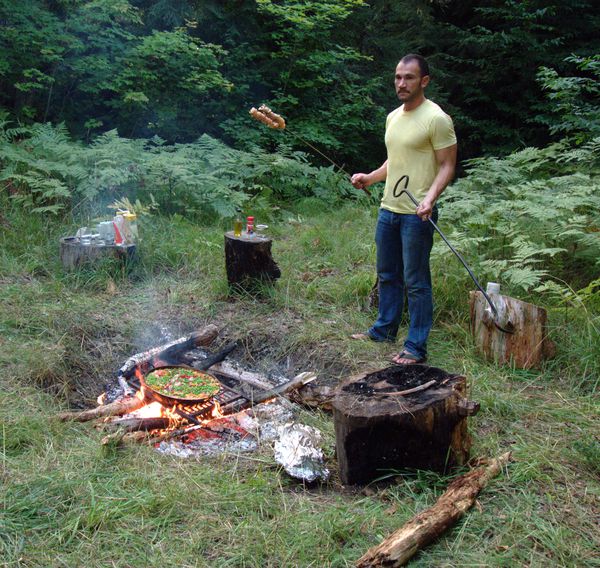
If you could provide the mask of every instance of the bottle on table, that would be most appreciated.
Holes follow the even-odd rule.
[[[254,234],[254,217],[252,216],[248,216],[247,219],[246,230],[246,234],[249,236]]]

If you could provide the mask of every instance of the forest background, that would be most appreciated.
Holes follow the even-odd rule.
[[[440,225],[482,280],[500,281],[504,293],[547,307],[558,355],[537,372],[501,369],[481,360],[469,344],[466,293],[473,283],[440,241],[435,244],[433,262],[436,321],[432,338],[433,364],[466,372],[486,410],[474,425],[480,453],[495,453],[513,442],[522,461],[502,501],[510,526],[494,533],[498,512],[493,505],[454,540],[422,557],[423,565],[444,561],[449,551],[457,566],[472,562],[578,565],[592,563],[599,455],[597,390],[600,378],[600,10],[593,0],[548,1],[176,0],[0,0],[0,255],[2,396],[2,472],[9,486],[0,514],[0,551],[13,565],[50,565],[58,555],[64,565],[93,564],[101,541],[107,558],[127,566],[177,558],[182,566],[196,550],[185,531],[205,531],[200,546],[220,556],[224,565],[345,565],[378,539],[364,525],[392,526],[380,502],[392,499],[403,516],[431,500],[446,478],[418,477],[374,500],[297,500],[273,481],[272,470],[255,471],[252,496],[241,484],[226,488],[211,480],[209,492],[234,492],[236,505],[220,513],[215,499],[210,528],[190,510],[182,521],[179,480],[165,472],[145,471],[145,481],[170,488],[162,501],[134,481],[119,455],[78,470],[93,446],[77,447],[72,430],[46,426],[56,404],[91,405],[105,378],[132,353],[157,343],[151,332],[167,322],[182,333],[214,319],[249,348],[271,341],[270,357],[315,366],[332,382],[357,369],[368,359],[388,361],[380,346],[353,346],[346,336],[367,326],[374,315],[366,301],[374,279],[373,231],[380,187],[371,199],[350,187],[348,173],[375,169],[385,158],[383,135],[386,114],[398,105],[392,74],[401,55],[416,51],[429,59],[433,79],[426,93],[453,117],[459,141],[458,178],[440,199]],[[222,235],[234,216],[247,214],[269,224],[283,280],[263,298],[228,298],[222,267]],[[118,206],[131,207],[140,219],[140,262],[126,268],[111,263],[65,275],[56,256],[58,238],[109,217]],[[269,130],[251,119],[247,110],[264,102],[287,119],[286,131]],[[104,541],[117,525],[139,556]],[[149,531],[167,535],[180,549],[144,544]],[[241,546],[217,552],[211,542],[231,540],[231,525]],[[282,518],[280,508],[288,511],[289,533],[272,541]],[[132,519],[151,523],[137,535],[126,529]],[[238,468],[223,463],[224,479],[238,479]],[[110,509],[97,494],[121,495]],[[166,514],[164,524],[152,526],[154,509]],[[311,521],[324,537],[309,535],[303,524]],[[118,483],[134,484],[135,501]],[[196,479],[204,464],[184,470]],[[116,484],[105,488],[105,467]],[[323,416],[318,423],[326,431],[331,421]],[[293,322],[282,331],[280,318]],[[277,507],[268,500],[277,491]]]

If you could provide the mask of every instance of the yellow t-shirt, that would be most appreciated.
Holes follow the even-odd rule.
[[[438,172],[439,167],[437,163],[434,151],[457,144],[452,119],[435,103],[427,99],[413,111],[404,111],[403,105],[391,112],[387,117],[385,137],[388,159],[386,184],[380,207],[396,213],[415,214],[416,207],[406,195],[398,196],[401,190],[408,189],[419,202],[424,198]],[[397,187],[394,196],[394,187],[398,183]]]

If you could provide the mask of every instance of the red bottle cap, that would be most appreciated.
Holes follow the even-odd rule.
[[[248,216],[247,219],[249,221],[254,221],[254,217],[252,216]]]

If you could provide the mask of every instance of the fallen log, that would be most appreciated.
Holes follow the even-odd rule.
[[[144,399],[137,396],[134,396],[116,401],[109,404],[99,406],[88,410],[77,412],[66,412],[58,414],[57,418],[62,421],[71,421],[84,422],[96,419],[126,414],[138,409],[147,404]]]
[[[511,453],[507,452],[497,458],[489,460],[487,464],[457,478],[453,480],[446,491],[433,506],[417,515],[378,545],[368,550],[356,563],[357,568],[393,567],[402,566],[418,551],[439,537],[459,519],[474,503],[477,496],[493,477],[510,461]]]

